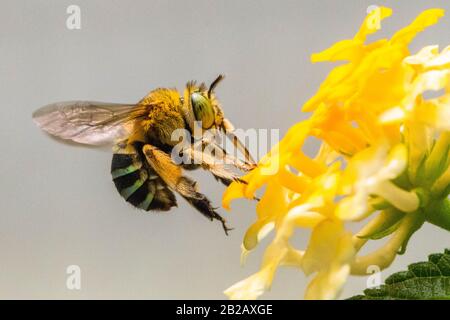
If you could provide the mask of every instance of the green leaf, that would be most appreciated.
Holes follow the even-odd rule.
[[[450,249],[446,249],[444,253],[431,254],[428,258],[428,262],[420,262],[409,265],[407,271],[398,272],[391,275],[385,280],[385,284],[377,288],[372,288],[364,290],[364,295],[358,295],[350,298],[350,300],[398,300],[407,299],[411,300],[440,299],[450,300]]]

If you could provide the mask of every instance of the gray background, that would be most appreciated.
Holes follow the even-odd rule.
[[[226,238],[218,223],[211,223],[180,200],[180,207],[167,214],[146,214],[136,210],[123,201],[116,191],[109,174],[110,153],[56,143],[39,131],[30,119],[32,111],[44,104],[61,100],[84,99],[118,102],[134,102],[157,86],[182,87],[187,80],[194,79],[210,82],[220,72],[228,76],[216,91],[229,117],[241,128],[279,128],[283,134],[288,127],[305,116],[299,112],[300,106],[312,95],[331,68],[330,64],[311,65],[309,54],[324,49],[336,41],[354,36],[370,4],[387,5],[394,8],[394,16],[387,20],[381,35],[387,35],[408,23],[424,8],[441,7],[450,12],[450,1],[127,1],[10,1],[0,0],[0,108],[2,152],[0,160],[0,298],[164,298],[221,299],[225,288],[256,271],[260,262],[262,247],[250,256],[244,269],[239,266],[240,244],[245,229],[254,219],[254,204],[243,200],[234,203],[232,212],[224,214],[235,230]],[[428,224],[414,236],[405,255],[398,258],[386,275],[449,245],[449,234]],[[307,281],[298,270],[282,269],[277,274],[272,289],[264,298],[301,298]],[[413,51],[427,44],[439,44],[443,47],[449,44],[450,15],[440,23],[419,36],[412,46]],[[209,174],[196,174],[202,187],[215,203],[219,204],[223,189]],[[73,263],[82,268],[82,291],[66,290],[66,267]],[[74,3],[81,7],[82,29],[73,31],[66,29],[66,7]],[[343,297],[358,293],[365,287],[366,277],[352,277],[347,284]],[[307,232],[297,235],[295,240],[302,246],[308,236]]]

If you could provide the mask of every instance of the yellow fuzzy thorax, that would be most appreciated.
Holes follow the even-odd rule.
[[[140,124],[143,130],[148,137],[154,138],[155,141],[170,145],[176,143],[171,137],[173,131],[177,129],[182,129],[186,126],[181,111],[181,105],[180,94],[175,89],[169,89],[161,88],[152,91],[139,102],[139,104],[148,105],[147,114]]]

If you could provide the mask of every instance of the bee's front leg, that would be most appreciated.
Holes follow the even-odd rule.
[[[221,127],[221,129],[225,134],[232,142],[235,148],[241,152],[244,156],[245,158],[244,162],[246,166],[248,169],[246,170],[250,170],[256,167],[256,163],[252,157],[249,151],[246,147],[239,139],[235,134],[234,131],[234,127],[232,123],[226,118],[224,118]]]
[[[217,150],[215,145],[206,145],[202,147],[202,150],[198,150],[195,145],[191,145],[190,147],[183,150],[183,155],[185,155],[185,159],[190,163],[184,165],[189,165],[189,164],[201,166],[204,170],[211,172],[217,180],[221,181],[224,185],[229,185],[232,181],[243,182],[236,173],[231,170],[231,165],[235,164],[228,159],[227,159],[225,154],[221,152],[213,152]],[[212,150],[208,150],[207,146],[211,146],[214,148]]]
[[[193,206],[205,216],[211,220],[217,220],[221,222],[224,230],[227,235],[230,228],[227,227],[225,219],[217,213],[206,196],[197,191],[197,183],[191,179],[183,175],[183,171],[181,167],[173,162],[170,156],[166,153],[154,146],[148,144],[143,147],[143,153],[145,156],[148,163],[168,186],[173,190],[180,194],[184,198]]]

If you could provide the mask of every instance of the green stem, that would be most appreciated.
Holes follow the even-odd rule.
[[[426,221],[444,229],[450,232],[450,200],[447,198],[442,200],[434,202],[433,200],[430,201],[430,205],[426,208]]]

